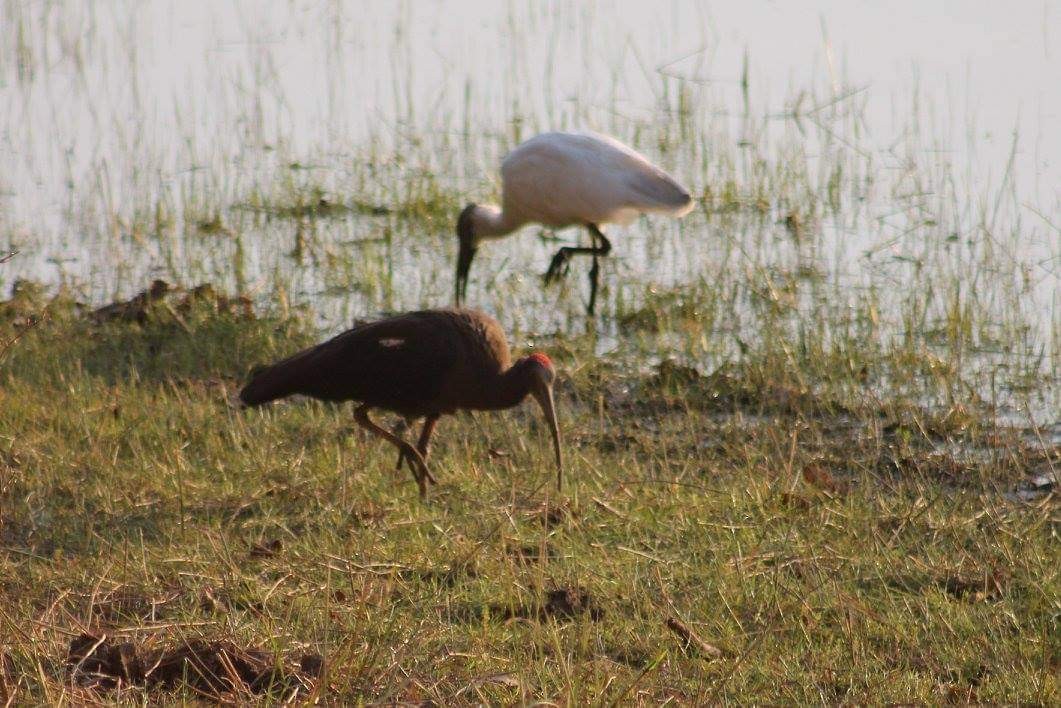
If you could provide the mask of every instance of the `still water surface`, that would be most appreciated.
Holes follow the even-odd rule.
[[[620,300],[636,302],[646,290],[767,269],[820,273],[833,288],[903,289],[928,283],[926,271],[982,288],[989,307],[1017,308],[1032,325],[1034,344],[1057,348],[1061,294],[1061,2],[877,2],[829,0],[810,2],[317,2],[0,0],[0,249],[21,252],[0,270],[0,289],[23,277],[69,286],[94,303],[137,291],[153,276],[190,284],[206,280],[268,296],[281,280],[293,301],[311,303],[331,331],[368,312],[447,303],[452,288],[453,210],[405,219],[357,214],[327,221],[266,218],[246,205],[290,203],[293,194],[389,206],[419,188],[456,209],[466,200],[496,197],[496,164],[518,140],[547,129],[596,129],[632,143],[701,194],[732,185],[746,204],[765,194],[768,214],[695,212],[682,222],[642,220],[620,231],[607,279]],[[541,293],[536,277],[556,246],[532,228],[483,252],[474,272],[471,300],[528,329],[556,327],[581,310],[582,278],[572,279],[569,291]],[[783,219],[813,202],[807,237],[796,244]],[[990,264],[980,250],[991,242]]]

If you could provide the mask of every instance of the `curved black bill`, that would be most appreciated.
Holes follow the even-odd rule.
[[[470,239],[461,238],[456,268],[455,289],[455,301],[457,305],[462,304],[465,299],[468,281],[468,275],[472,261],[477,250],[470,242]]]

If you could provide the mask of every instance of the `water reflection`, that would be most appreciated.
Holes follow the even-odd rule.
[[[519,140],[542,130],[587,127],[616,135],[643,151],[703,196],[703,207],[680,224],[647,219],[619,231],[606,277],[614,300],[634,301],[656,288],[782,273],[813,275],[839,290],[903,290],[925,270],[956,279],[978,270],[986,240],[1000,277],[978,284],[1000,308],[1019,299],[1043,342],[1055,337],[1059,275],[1061,96],[1055,85],[1061,59],[1051,37],[1056,11],[1049,2],[987,3],[907,2],[885,6],[825,0],[797,7],[787,3],[495,2],[429,3],[78,2],[6,2],[0,5],[0,223],[0,247],[21,252],[0,274],[0,287],[21,276],[71,285],[94,302],[138,290],[154,275],[189,283],[205,280],[266,295],[282,283],[297,301],[313,302],[325,328],[336,329],[359,314],[448,302],[453,216],[464,201],[490,198],[500,157]],[[553,247],[531,229],[482,255],[470,297],[523,330],[550,331],[577,315],[584,277],[572,278],[567,290],[541,291],[537,277]],[[284,205],[319,194],[328,199],[391,206],[425,193],[435,208],[411,215],[351,212],[335,218],[283,218],[243,206]],[[803,296],[829,296],[825,286]]]

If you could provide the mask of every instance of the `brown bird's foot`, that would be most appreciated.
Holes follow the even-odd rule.
[[[421,498],[425,498],[427,493],[427,482],[438,484],[428,468],[425,461],[419,451],[409,443],[403,441],[399,446],[400,454],[400,458],[407,461],[419,488]]]
[[[402,467],[403,463],[407,463],[415,477],[418,473],[416,465],[406,455],[405,451],[400,451],[395,469],[396,472],[400,472]],[[426,472],[426,479],[432,484],[437,485],[437,481],[426,466],[426,451],[419,451],[425,463],[424,472]]]
[[[426,467],[422,469],[414,462],[412,457],[408,456],[404,450],[399,451],[399,458],[396,470],[400,472],[403,462],[407,463],[410,470],[418,487],[419,493],[421,500],[426,500],[427,494],[427,481],[433,481],[428,471],[425,475]]]
[[[391,434],[400,439],[408,429],[410,427],[408,422],[404,419],[399,419],[391,428]],[[395,470],[400,472],[404,461],[405,461],[405,454],[400,448],[396,464]]]
[[[354,416],[359,425],[381,438],[386,440],[395,446],[400,452],[400,456],[408,461],[413,473],[414,478],[418,485],[421,498],[425,498],[427,491],[427,481],[435,482],[420,452],[406,441],[376,424],[369,417],[369,405],[361,405],[355,411]]]
[[[424,468],[426,471],[426,463],[431,437],[439,418],[439,414],[426,416],[424,423],[416,448],[425,464]],[[416,469],[413,465],[412,461],[406,455],[403,448],[399,448],[399,454],[396,467],[396,471],[400,471],[403,461],[408,462],[411,470],[416,475]],[[428,470],[427,478],[433,485],[438,483]]]
[[[437,485],[437,480],[431,473],[429,469],[426,465],[426,451],[418,450],[420,457],[423,461],[423,468],[418,468],[417,464],[412,459],[408,457],[404,451],[400,451],[395,469],[396,472],[400,472],[403,463],[406,463],[415,476],[421,472],[425,473],[427,481],[433,484]]]

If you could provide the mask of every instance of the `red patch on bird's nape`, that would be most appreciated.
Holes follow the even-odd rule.
[[[552,370],[554,368],[550,358],[546,354],[538,352],[530,355],[527,357],[545,368]]]

